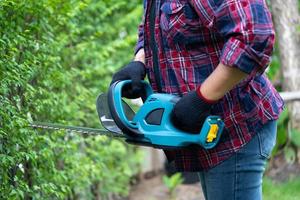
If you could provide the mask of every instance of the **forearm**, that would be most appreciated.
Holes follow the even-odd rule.
[[[210,76],[202,83],[200,90],[201,94],[205,97],[210,100],[217,100],[221,98],[230,90],[248,75],[240,70],[236,68],[227,66],[221,63],[220,63]]]
[[[221,98],[230,90],[243,79],[247,76],[247,74],[238,69],[233,67],[225,66],[224,64],[220,63],[210,76],[204,81],[201,87],[201,92],[203,96],[210,100],[217,100]],[[135,61],[139,61],[143,63],[145,63],[145,55],[144,50],[142,47],[136,54],[134,59]]]
[[[145,56],[144,49],[143,48],[139,49],[139,50],[135,55],[134,61],[139,61],[145,64]]]

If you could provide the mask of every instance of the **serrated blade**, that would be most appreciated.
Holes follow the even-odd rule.
[[[88,127],[72,126],[65,125],[53,123],[41,122],[36,121],[30,123],[29,126],[35,128],[39,128],[51,130],[62,130],[79,133],[81,134],[94,135],[103,135],[111,137],[117,137],[121,138],[126,136],[122,134],[120,134],[114,133],[103,129],[89,128]]]

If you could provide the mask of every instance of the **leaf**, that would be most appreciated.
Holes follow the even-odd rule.
[[[172,177],[171,175],[170,183],[171,181],[171,186],[174,187],[175,187],[183,182],[183,179],[181,173],[175,173]]]
[[[277,145],[278,145],[280,146],[285,144],[287,140],[287,131],[284,126],[280,126],[278,127],[277,136],[277,141],[276,139]]]
[[[168,176],[164,175],[166,176],[163,176],[163,183],[168,187],[166,188],[170,188],[171,184],[170,186],[170,178],[169,180]]]
[[[163,181],[164,183],[168,188],[171,192],[180,184],[184,181],[183,180],[181,173],[177,173],[173,174],[171,177],[165,176],[163,176]]]
[[[290,147],[286,147],[284,150],[284,155],[287,162],[292,164],[293,163],[295,162],[296,158],[296,153],[294,149]]]
[[[300,147],[300,131],[296,129],[291,129],[291,142],[297,146],[299,149]]]
[[[279,118],[277,122],[278,126],[284,125],[282,124],[287,121],[289,117],[289,114],[288,109],[284,109]]]
[[[33,188],[35,191],[42,189],[39,187],[41,186],[34,185]]]

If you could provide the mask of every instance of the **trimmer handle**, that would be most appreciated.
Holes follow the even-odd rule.
[[[120,129],[126,134],[133,136],[141,135],[141,133],[139,132],[137,124],[128,120],[125,113],[123,106],[122,95],[122,88],[128,84],[131,84],[131,80],[125,80],[123,81],[118,81],[112,84],[109,89],[108,96],[108,103],[112,118]],[[142,97],[144,102],[148,96],[149,96],[154,93],[153,92],[151,87],[146,81],[142,81],[142,86],[144,91],[145,97]]]

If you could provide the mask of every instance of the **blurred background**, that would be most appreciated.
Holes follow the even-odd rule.
[[[106,92],[113,73],[132,59],[137,38],[137,28],[142,16],[142,0],[1,0],[0,7],[0,199],[127,199],[131,200],[180,199],[203,199],[198,181],[193,174],[178,174],[173,171],[171,166],[166,166],[164,157],[160,151],[149,148],[142,148],[101,136],[91,137],[70,132],[37,130],[25,127],[33,120],[96,128],[101,126],[96,113],[95,100],[98,94]],[[277,35],[277,41],[273,60],[268,70],[267,74],[286,101],[286,108],[278,123],[278,134],[276,146],[268,163],[263,186],[264,200],[278,198],[282,200],[300,199],[300,105],[299,101],[300,81],[300,45],[299,0],[270,0],[268,3],[272,12]]]

